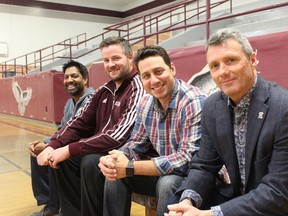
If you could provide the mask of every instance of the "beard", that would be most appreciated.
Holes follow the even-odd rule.
[[[77,84],[74,85],[75,88],[73,89],[68,89],[66,85],[65,88],[68,94],[70,94],[72,96],[77,96],[81,95],[84,89],[84,86]]]
[[[115,66],[108,69],[106,70],[109,71],[118,71],[116,76],[111,75],[110,76],[108,71],[108,75],[111,79],[112,80],[116,82],[120,82],[126,79],[129,75],[132,69],[131,67],[130,69],[129,62],[127,62],[127,64],[123,67]]]

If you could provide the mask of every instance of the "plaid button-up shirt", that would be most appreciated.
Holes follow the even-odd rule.
[[[188,174],[189,164],[194,153],[198,150],[201,134],[201,128],[200,124],[202,109],[206,95],[197,88],[193,86],[189,85],[182,81],[176,79],[173,93],[166,111],[163,110],[158,100],[152,96],[147,94],[142,99],[137,111],[135,126],[131,135],[129,142],[124,145],[122,149],[130,159],[140,160],[141,159],[152,159],[161,175],[172,173],[183,176]]]

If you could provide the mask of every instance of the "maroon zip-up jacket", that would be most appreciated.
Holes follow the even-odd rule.
[[[115,84],[112,80],[97,89],[80,112],[68,121],[66,125],[61,128],[51,139],[49,146],[55,149],[64,146],[69,145],[70,156],[73,157],[90,153],[103,152],[118,148],[124,144],[127,139],[128,139],[133,128],[136,116],[136,108],[145,92],[141,83],[140,78],[136,71],[133,70],[127,79],[123,81],[120,87],[114,92]]]

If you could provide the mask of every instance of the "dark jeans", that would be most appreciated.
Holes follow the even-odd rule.
[[[157,216],[163,216],[165,212],[168,212],[167,205],[167,201],[170,196],[174,193],[181,184],[183,177],[175,175],[167,175],[160,177],[140,176],[136,176],[129,178],[119,179],[113,182],[106,180],[105,184],[104,197],[104,216],[130,216],[131,200],[131,193],[133,192],[146,195],[156,196],[157,202]]]
[[[104,183],[105,179],[98,167],[100,157],[107,154],[102,154],[92,154],[86,155],[82,157],[71,158],[59,164],[59,169],[56,170],[57,175],[57,179],[59,186],[59,194],[61,206],[61,212],[63,216],[103,216],[103,193]]]
[[[34,196],[37,201],[37,205],[47,205],[49,209],[50,209],[55,212],[59,212],[60,206],[59,202],[58,191],[56,181],[52,171],[52,168],[49,166],[39,166],[37,163],[37,159],[34,157],[30,156],[31,172],[32,188]]]

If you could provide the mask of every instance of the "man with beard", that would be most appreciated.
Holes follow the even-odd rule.
[[[138,50],[137,54],[135,55],[134,62],[139,72],[143,86],[148,94],[143,97],[137,109],[137,115],[134,129],[128,142],[119,150],[115,150],[109,151],[109,155],[101,157],[99,167],[107,179],[105,182],[104,203],[104,216],[130,216],[131,192],[152,196],[156,196],[157,202],[157,216],[163,216],[167,209],[167,200],[176,190],[181,184],[182,180],[188,173],[190,163],[194,154],[198,151],[201,134],[200,126],[202,109],[206,95],[198,88],[188,84],[181,80],[175,78],[176,72],[176,68],[165,49],[163,47],[150,45]]]
[[[77,216],[81,215],[90,216],[103,216],[103,191],[105,178],[97,167],[101,156],[106,155],[109,150],[118,148],[124,144],[128,139],[133,128],[136,116],[136,108],[141,98],[145,92],[141,83],[139,76],[132,66],[133,55],[131,46],[124,38],[114,37],[110,37],[101,42],[100,47],[103,59],[104,67],[111,80],[96,90],[93,96],[87,103],[81,113],[69,121],[58,133],[53,136],[49,146],[37,157],[38,165],[49,165],[56,169],[61,207],[61,213],[65,216]]]
[[[32,188],[34,196],[37,201],[37,205],[46,205],[41,211],[32,213],[31,216],[54,216],[59,215],[59,208],[60,210],[59,202],[57,186],[50,167],[46,166],[47,167],[39,166],[37,163],[36,156],[44,150],[47,145],[50,141],[50,137],[41,140],[37,140],[29,144],[30,159],[31,163],[31,172]],[[92,87],[88,87],[88,72],[85,66],[78,62],[72,60],[63,65],[64,79],[64,86],[67,93],[71,95],[71,98],[67,100],[66,104],[64,108],[64,115],[61,121],[60,128],[66,124],[68,120],[78,112],[80,108],[84,106],[88,98],[88,96],[94,92],[94,90]]]

